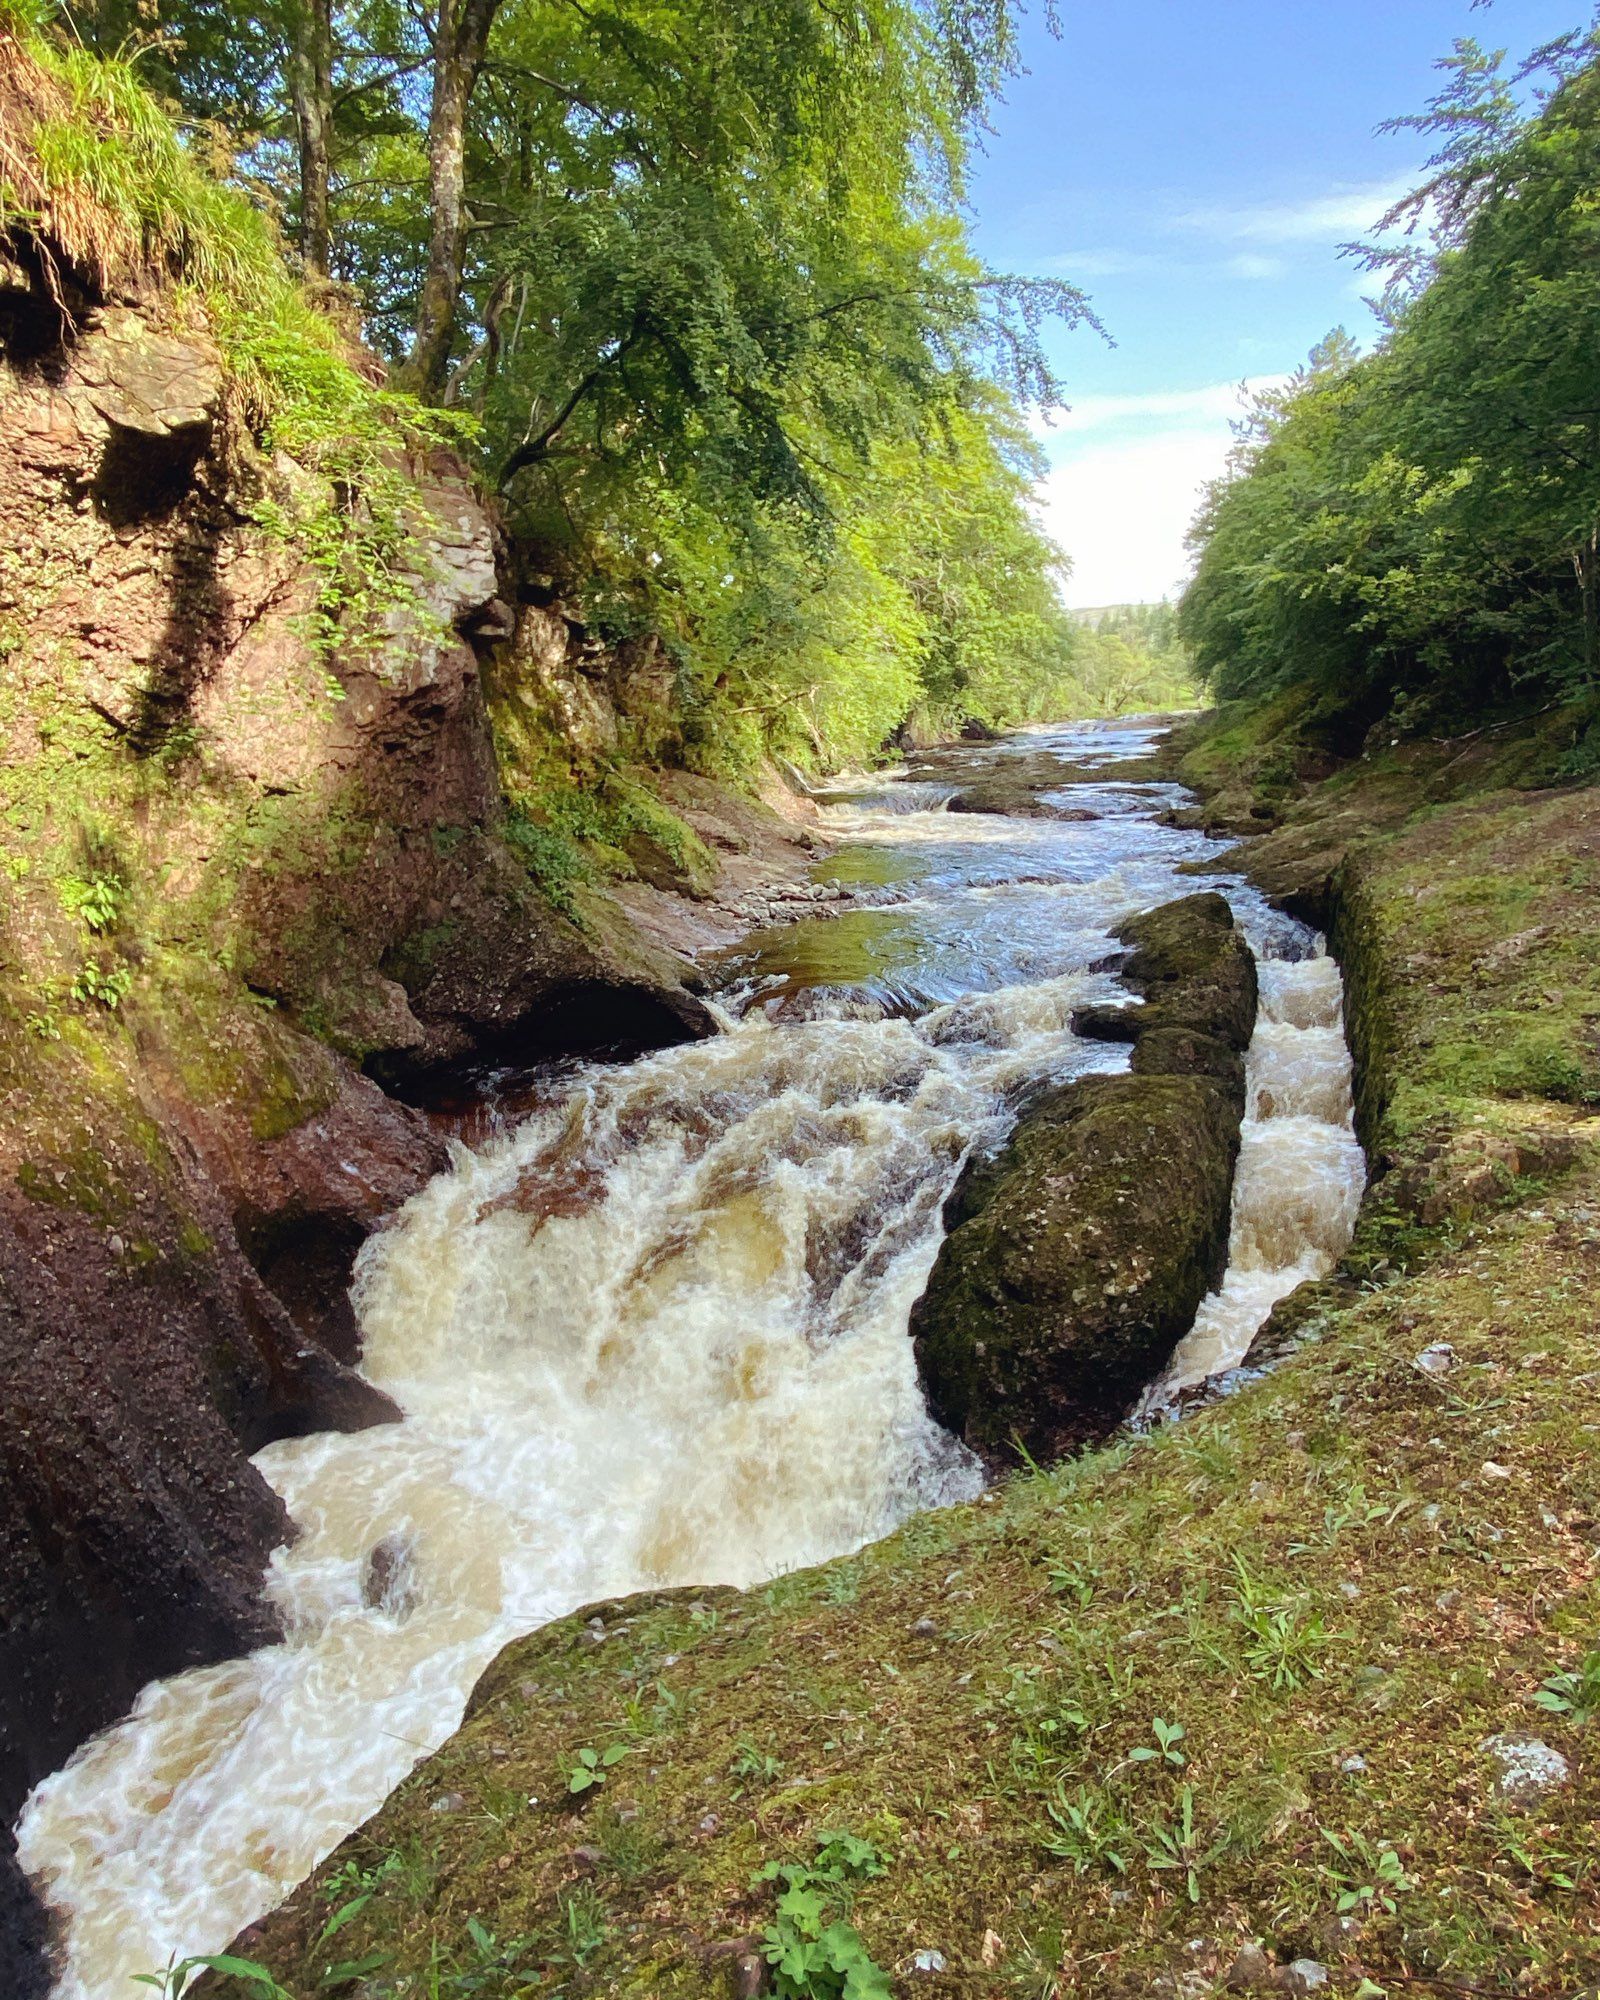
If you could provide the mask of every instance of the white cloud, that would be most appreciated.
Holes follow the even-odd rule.
[[[1053,435],[1110,429],[1131,430],[1156,424],[1168,429],[1203,427],[1225,434],[1226,423],[1240,414],[1241,390],[1253,393],[1282,383],[1286,378],[1280,375],[1260,375],[1243,382],[1221,382],[1192,389],[1123,394],[1085,395],[1074,399],[1069,411],[1055,419]]]
[[[1114,248],[1103,248],[1054,253],[1038,260],[1038,268],[1075,280],[1122,276],[1164,267],[1165,261],[1148,253]]]
[[[1306,198],[1233,207],[1205,207],[1180,212],[1174,219],[1176,227],[1227,242],[1279,244],[1343,240],[1368,234],[1382,215],[1410,190],[1413,181],[1404,178],[1339,186],[1324,193]]]
[[[1073,607],[1151,601],[1176,593],[1187,574],[1188,562],[1183,543],[1204,483],[1222,471],[1231,439],[1224,428],[1161,435],[1087,450],[1052,470],[1040,484],[1038,498],[1043,525],[1071,558],[1072,568],[1065,595]]]
[[[1232,440],[1229,424],[1240,412],[1240,384],[1218,383],[1191,390],[1083,397],[1055,435],[1052,468],[1036,490],[1043,524],[1072,560],[1066,601],[1077,607],[1154,600],[1177,592],[1189,569],[1184,539],[1205,484],[1223,471]],[[1284,377],[1262,375],[1243,385],[1252,392],[1284,381]]]

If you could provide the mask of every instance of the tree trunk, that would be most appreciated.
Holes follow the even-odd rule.
[[[333,53],[332,0],[301,0],[295,11],[290,79],[299,153],[300,201],[299,242],[307,274],[326,279],[330,266],[331,236],[329,201]]]
[[[1591,679],[1600,678],[1600,527],[1592,531],[1574,560],[1580,588],[1583,624],[1583,647],[1585,666]]]
[[[500,0],[440,0],[434,40],[428,143],[429,183],[429,241],[412,353],[402,372],[403,385],[429,400],[438,401],[445,388],[457,325],[465,235],[464,164],[467,111]]]

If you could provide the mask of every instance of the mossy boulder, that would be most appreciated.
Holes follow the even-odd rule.
[[[1239,1119],[1225,1088],[1209,1076],[1127,1076],[1084,1078],[1036,1102],[999,1156],[965,1173],[946,1210],[949,1234],[911,1320],[919,1367],[933,1413],[985,1458],[998,1461],[1022,1447],[1037,1460],[1053,1459],[1114,1429],[1138,1391],[1168,1357],[1224,1268]]]
[[[947,1238],[911,1319],[919,1368],[932,1411],[986,1459],[1000,1460],[1020,1447],[1037,1460],[1057,1457],[1114,1429],[1145,1382],[1164,1364],[1225,1268],[1232,1188],[1244,1102],[1243,1053],[1253,1028],[1257,999],[1255,963],[1223,897],[1210,893],[1182,899],[1129,921],[1117,935],[1133,948],[1122,975],[1145,998],[1143,1007],[1086,1010],[1077,1025],[1098,1025],[1135,1045],[1129,1075],[1080,1079],[1035,1100],[998,1156],[967,1168],[946,1207]]]

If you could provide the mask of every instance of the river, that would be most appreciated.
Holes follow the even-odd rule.
[[[285,1618],[283,1643],[147,1687],[129,1719],[92,1740],[32,1794],[19,1825],[20,1858],[63,1918],[68,1959],[58,2000],[131,2000],[130,1977],[188,1952],[217,1950],[285,1894],[458,1724],[471,1684],[504,1643],[588,1601],[670,1583],[748,1583],[857,1548],[909,1516],[977,1494],[980,1468],[925,1413],[906,1326],[939,1244],[941,1205],[965,1156],[1000,1140],[1033,1083],[1122,1066],[1127,1051],[1070,1034],[1075,1006],[1124,997],[1107,963],[1109,928],[1129,914],[1207,885],[1222,888],[1261,961],[1263,1007],[1248,1058],[1249,1106],[1236,1185],[1229,1273],[1145,1406],[1234,1365],[1276,1296],[1331,1267],[1347,1241],[1362,1187],[1336,968],[1310,933],[1214,866],[1220,844],[1161,822],[1182,791],[1117,775],[1152,739],[1136,723],[1032,730],[996,748],[943,753],[939,781],[879,777],[836,788],[823,805],[838,850],[818,868],[857,899],[842,914],[756,935],[713,966],[727,1031],[707,1042],[546,1080],[516,1117],[456,1159],[363,1249],[354,1284],[367,1372],[406,1412],[402,1425],[274,1444],[256,1458],[301,1531],[273,1560],[266,1585]],[[1048,798],[1087,819],[956,814],[943,807],[964,776],[1049,750],[1093,773]]]

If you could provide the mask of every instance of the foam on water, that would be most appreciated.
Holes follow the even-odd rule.
[[[1018,1091],[1038,1079],[1122,1066],[1127,1052],[1070,1035],[1072,1008],[1121,992],[1107,972],[1108,929],[1128,913],[1193,889],[1177,868],[1212,852],[1204,837],[1154,824],[1166,791],[1107,782],[1102,819],[1074,825],[945,814],[937,786],[835,803],[831,813],[849,838],[894,849],[904,866],[894,907],[776,934],[725,965],[726,1034],[623,1067],[594,1068],[527,1122],[456,1159],[364,1248],[354,1284],[367,1372],[405,1411],[402,1425],[276,1444],[256,1458],[300,1530],[274,1557],[267,1585],[285,1620],[282,1644],[146,1688],[135,1710],[36,1789],[19,1824],[21,1859],[65,1920],[69,1958],[58,2000],[127,2000],[129,1975],[226,1943],[306,1875],[458,1723],[472,1683],[505,1642],[589,1600],[671,1583],[746,1583],[855,1548],[908,1516],[976,1493],[979,1468],[925,1413],[906,1325],[939,1243],[941,1206],[964,1157],[1004,1135]],[[1338,1256],[1360,1191],[1335,967],[1324,957],[1272,963],[1279,949],[1305,953],[1309,938],[1233,880],[1224,885],[1265,963],[1228,1276],[1174,1362],[1173,1384],[1229,1364],[1277,1296]],[[1148,740],[1137,729],[1035,732],[1023,744],[1113,764]]]

